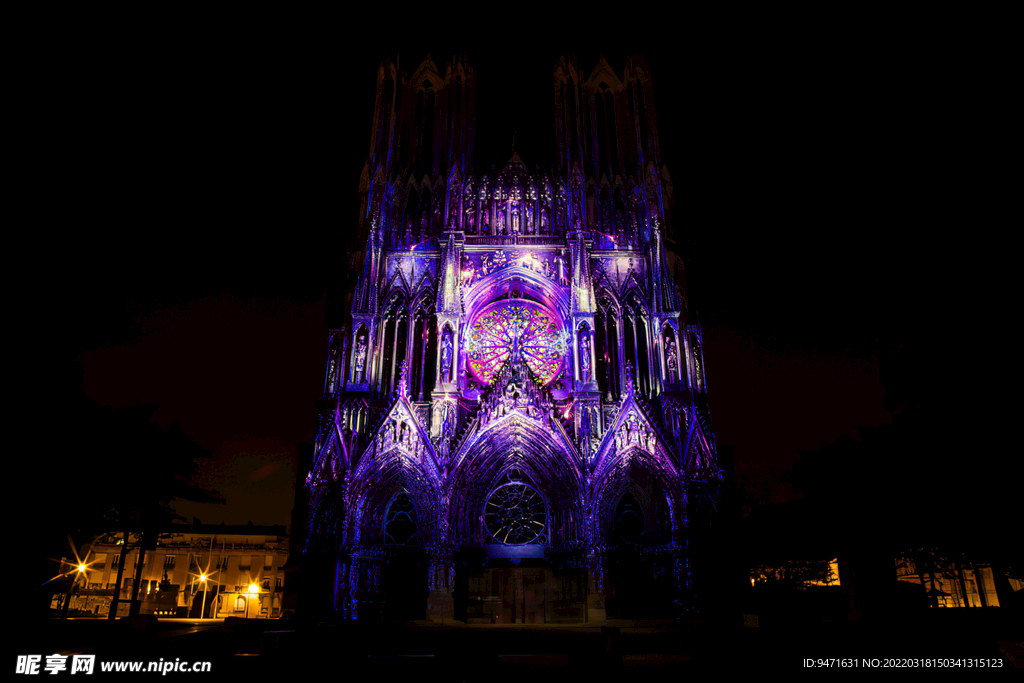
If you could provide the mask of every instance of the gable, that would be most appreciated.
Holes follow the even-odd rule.
[[[634,396],[632,383],[629,381],[627,395],[620,409],[608,426],[596,453],[594,465],[595,473],[604,470],[636,452],[644,453],[654,457],[668,465],[674,472],[676,468],[671,457],[671,449],[662,437],[655,423]]]

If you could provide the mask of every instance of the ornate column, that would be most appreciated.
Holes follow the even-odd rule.
[[[430,434],[435,435],[440,433],[440,423],[445,403],[457,401],[460,384],[461,363],[463,359],[461,333],[464,314],[462,296],[462,261],[464,234],[458,231],[446,231],[441,238],[441,252],[438,268],[438,295],[436,309],[436,364],[435,383],[431,393],[432,409]],[[445,329],[450,329],[450,338],[446,338]]]
[[[659,347],[658,338],[660,334],[655,334],[652,328],[656,325],[657,319],[653,318],[644,321],[645,331],[647,338],[647,354],[648,376],[649,380],[647,389],[649,398],[657,393],[659,384],[656,372],[655,357]]]
[[[676,360],[676,372],[677,376],[675,382],[682,384],[685,380],[684,370],[683,366],[685,362],[683,347],[680,342],[680,336],[678,326],[678,317],[675,325],[671,327],[675,346]]]
[[[689,536],[689,526],[688,494],[684,482],[676,516],[673,516],[672,555],[674,586],[676,595],[675,602],[677,606],[677,619],[682,617],[682,613],[691,611],[695,608],[694,601]]]
[[[377,341],[375,351],[373,355],[373,382],[376,386],[376,394],[382,395],[384,389],[383,382],[384,349],[389,315],[386,311],[381,320],[380,328],[376,337]]]
[[[657,335],[659,356],[658,356],[660,368],[659,377],[662,383],[668,382],[667,369],[667,364],[666,351],[664,341],[664,335],[665,323],[659,320],[657,327]]]
[[[639,358],[638,337],[636,328],[640,317],[636,312],[637,311],[631,309],[629,316],[631,323],[632,332],[634,343],[634,366],[636,369],[637,375],[635,385],[642,394],[642,384],[640,380],[639,371],[640,369]]]
[[[421,351],[420,376],[420,383],[418,397],[419,402],[424,400],[424,384],[426,367],[426,355],[429,338],[429,321],[425,315],[421,322]]]
[[[606,358],[604,363],[605,367],[607,395],[607,399],[611,399],[613,395],[612,390],[612,378],[610,358]],[[606,310],[603,317],[604,327],[604,342],[605,355],[609,356],[609,351],[608,318],[610,314],[610,310]]]
[[[454,586],[454,565],[449,534],[450,492],[446,490],[439,501],[436,519],[437,536],[436,541],[429,549],[429,608],[428,619],[437,622],[454,621],[454,602],[452,596],[452,590]]]
[[[689,333],[688,326],[683,325],[681,331],[682,342],[681,353],[682,356],[680,364],[681,368],[685,367],[687,386],[691,391],[695,389],[695,384],[693,380],[692,351],[689,339]]]
[[[405,356],[403,359],[406,363],[407,367],[412,368],[415,362],[415,330],[416,324],[414,307],[416,302],[410,301],[406,314],[407,323],[406,342]],[[410,385],[409,392],[410,397],[415,396],[412,388]]]
[[[394,328],[392,350],[392,355],[390,367],[388,397],[394,392],[395,378],[395,371],[397,356],[397,346],[398,332],[400,325],[402,313],[401,309],[396,309],[394,320]]]
[[[337,392],[338,386],[342,384],[341,378],[343,353],[341,349],[344,338],[344,329],[334,329],[329,332],[328,352],[326,372],[323,395],[331,395]]]
[[[624,336],[623,317],[620,309],[617,308],[615,312],[616,317],[617,331],[618,358],[617,359],[619,387],[618,396],[623,396],[626,391],[624,380],[625,374],[625,353]]]
[[[376,343],[377,333],[377,284],[386,270],[386,262],[383,256],[383,235],[382,222],[379,214],[375,214],[372,219],[371,227],[364,256],[363,271],[353,298],[352,311],[352,343],[349,358],[346,389],[356,391],[370,391],[374,381],[374,369],[376,353],[380,346]],[[359,382],[355,375],[356,353],[363,353],[364,375]],[[360,350],[357,336],[365,334],[365,343]]]
[[[572,332],[572,359],[573,371],[574,387],[577,387],[582,381],[582,377],[580,369],[579,346],[579,325],[574,323],[574,328]]]
[[[587,604],[586,608],[587,620],[600,622],[605,620],[607,615],[605,601],[604,587],[605,579],[604,573],[605,568],[604,547],[600,542],[598,524],[595,518],[597,514],[597,503],[593,502],[585,507],[584,514],[586,557],[588,585]]]

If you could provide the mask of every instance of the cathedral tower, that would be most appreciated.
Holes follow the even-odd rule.
[[[331,330],[314,463],[306,478],[311,502],[306,553],[322,590],[322,609],[347,619],[450,617],[473,622],[595,621],[607,617],[666,616],[694,606],[690,543],[698,499],[716,499],[720,478],[708,407],[700,328],[688,316],[685,299],[666,261],[665,238],[671,234],[671,184],[660,158],[651,79],[642,57],[630,57],[619,75],[602,58],[587,77],[570,54],[554,66],[555,164],[531,170],[517,154],[490,172],[473,165],[476,73],[462,57],[451,60],[442,71],[429,57],[409,75],[390,62],[380,66],[369,152],[361,178],[358,244],[352,247],[343,325]]]

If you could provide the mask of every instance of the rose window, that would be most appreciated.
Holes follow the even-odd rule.
[[[469,328],[467,344],[468,362],[470,370],[476,379],[485,385],[489,384],[503,363],[514,353],[518,353],[536,377],[544,384],[549,383],[559,372],[564,358],[566,347],[558,317],[539,304],[526,300],[503,300],[491,304],[478,313]]]
[[[536,541],[546,529],[546,508],[543,500],[536,490],[525,484],[518,482],[511,482],[496,489],[490,496],[486,505],[484,519],[487,530],[495,540],[502,544],[515,545],[527,544]]]

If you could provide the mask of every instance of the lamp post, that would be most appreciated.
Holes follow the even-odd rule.
[[[207,576],[204,572],[200,576],[200,581],[203,586],[203,597],[201,605],[201,612],[200,619],[204,619],[205,605],[207,594],[207,589],[208,585],[207,580]]]
[[[79,577],[83,577],[83,583],[88,590],[88,578],[85,573],[87,568],[86,564],[80,563],[77,568],[77,575],[73,584],[73,590],[77,585]],[[86,597],[85,611],[88,612],[89,602],[88,597]]]
[[[62,607],[61,618],[66,620],[69,610],[71,601],[78,583],[79,577],[83,575],[87,568],[86,565],[80,562],[73,572],[68,572],[73,576],[65,594]]]

